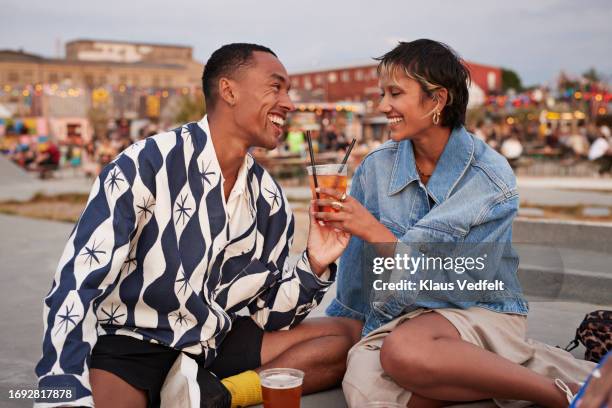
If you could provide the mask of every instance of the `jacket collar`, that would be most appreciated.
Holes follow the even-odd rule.
[[[437,204],[447,199],[450,194],[467,169],[472,160],[474,152],[474,142],[472,137],[462,126],[453,130],[433,173],[427,185],[427,190]],[[410,183],[419,179],[415,164],[412,142],[408,139],[399,143],[395,161],[388,190],[388,195],[393,195],[398,193]]]

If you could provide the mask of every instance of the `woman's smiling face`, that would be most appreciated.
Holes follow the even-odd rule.
[[[381,75],[379,82],[381,90],[381,99],[377,109],[389,119],[390,138],[395,141],[412,138],[422,133],[433,126],[432,117],[434,111],[441,111],[444,105],[426,94],[416,80],[410,78],[399,70],[395,70],[395,75]]]

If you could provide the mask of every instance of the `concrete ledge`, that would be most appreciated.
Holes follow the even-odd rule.
[[[519,218],[513,224],[513,242],[520,243],[543,245],[552,246],[562,248],[569,248],[587,250],[608,253],[612,253],[612,225],[601,224],[590,222],[560,221],[558,220],[528,220]]]
[[[603,304],[609,304],[611,299],[610,290],[612,286],[612,273],[607,273],[584,271],[572,271],[566,272],[535,265],[520,265],[518,272],[518,276],[525,295],[529,297],[531,301],[575,301],[582,302],[586,301]]]

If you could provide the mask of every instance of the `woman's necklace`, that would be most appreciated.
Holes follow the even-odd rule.
[[[416,160],[415,159],[415,164],[417,171],[418,172],[421,179],[426,178],[430,178],[432,174],[425,174],[420,168]]]

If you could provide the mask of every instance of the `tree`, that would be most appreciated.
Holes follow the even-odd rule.
[[[175,117],[175,123],[185,123],[193,121],[199,121],[204,115],[206,111],[203,95],[200,94],[194,97],[186,96],[185,95],[182,99],[179,106],[178,111]]]
[[[600,77],[599,73],[595,70],[596,69],[592,67],[581,75],[591,83],[596,83],[600,81]]]
[[[518,92],[521,92],[523,89],[521,80],[519,76],[515,71],[508,69],[502,68],[502,88],[504,92],[510,89],[513,89]]]

